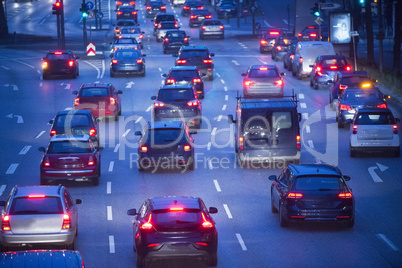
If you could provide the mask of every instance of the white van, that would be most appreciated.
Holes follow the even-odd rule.
[[[319,41],[308,41],[306,42],[298,42],[295,52],[294,58],[292,64],[292,76],[296,76],[300,80],[305,77],[309,77],[312,70],[312,67],[309,65],[313,65],[317,57],[321,55],[336,55],[333,45],[329,42]]]

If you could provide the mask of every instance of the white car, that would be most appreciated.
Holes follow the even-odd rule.
[[[125,27],[121,28],[120,34],[119,38],[132,38],[136,40],[138,44],[140,44],[142,50],[143,48],[143,42],[142,44],[144,32],[141,31],[140,27],[136,26],[134,27]]]
[[[161,21],[158,25],[155,35],[156,36],[156,40],[157,42],[161,42],[166,34],[169,30],[179,29],[181,27],[178,27],[177,22],[169,21]]]
[[[366,108],[357,110],[351,123],[350,144],[350,156],[355,157],[357,152],[371,152],[384,151],[391,152],[396,157],[400,157],[400,141],[398,133],[398,124],[400,120],[394,117],[391,111],[387,108]]]

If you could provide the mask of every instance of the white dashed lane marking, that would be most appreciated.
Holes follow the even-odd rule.
[[[307,108],[306,103],[300,103],[300,107],[303,108]]]
[[[39,137],[45,133],[45,131],[41,131],[35,138],[36,139],[40,138]]]
[[[109,235],[109,249],[110,253],[115,253],[115,246],[114,237],[113,235]]]
[[[221,192],[221,189],[219,184],[217,180],[214,180],[214,184],[217,191],[217,192]]]
[[[32,146],[27,146],[23,147],[23,148],[19,153],[19,155],[24,155],[29,151]]]
[[[211,136],[214,136],[216,134],[217,128],[218,127],[214,127],[211,133]]]
[[[217,121],[220,122],[221,121],[223,116],[221,115],[219,115]]]
[[[18,163],[14,163],[10,165],[6,172],[6,174],[11,175],[9,174],[14,174],[14,173],[16,170],[19,164]]]
[[[109,221],[113,220],[112,213],[112,206],[107,206],[107,218]]]
[[[128,129],[123,133],[122,137],[126,137],[131,130],[132,129]]]
[[[304,128],[306,129],[306,133],[310,133],[310,126],[308,125]]]
[[[247,248],[240,234],[237,233],[236,236],[240,244],[243,251],[246,251],[247,249]]]
[[[302,118],[306,120],[308,119],[308,113],[302,113]]]
[[[136,123],[140,122],[143,118],[141,115],[135,122]]]
[[[227,106],[226,103],[224,106],[223,104],[222,111],[226,110]]]
[[[304,99],[304,97],[305,99],[304,94],[298,94],[299,98],[300,99]]]
[[[6,185],[2,185],[0,188],[0,195],[1,197],[3,193],[6,188]]]
[[[232,219],[233,218],[231,213],[227,204],[223,204],[225,210],[229,219]]]
[[[232,62],[236,65],[240,65],[236,60],[232,60]]]
[[[225,101],[229,100],[228,99],[228,95],[225,95]]]
[[[228,89],[225,85],[224,90],[224,91],[228,91]]]
[[[114,149],[115,154],[117,152],[118,152],[120,145],[120,143],[116,145]]]
[[[307,141],[310,148],[313,149],[314,147],[313,141],[311,140],[309,140]]]
[[[146,110],[146,112],[148,112],[152,109],[153,105],[150,105]]]
[[[111,194],[111,182],[109,182],[111,181],[107,182],[107,187],[106,192],[107,194]]]
[[[395,251],[399,251],[399,248],[390,240],[383,234],[377,234],[377,236],[383,240],[391,249]]]
[[[212,143],[210,142],[208,142],[207,146],[207,150],[210,150],[211,148]]]
[[[114,161],[111,161],[109,165],[108,171],[111,172],[113,171],[114,165]]]
[[[220,79],[221,83],[224,84],[225,84],[225,81],[222,79]]]

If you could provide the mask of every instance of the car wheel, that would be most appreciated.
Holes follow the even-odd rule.
[[[137,268],[142,268],[146,267],[146,262],[145,258],[142,258],[137,252],[137,260],[136,262]]]
[[[288,69],[288,65],[287,67],[286,63],[284,59],[283,64],[284,69]]]
[[[319,89],[319,84],[318,83],[314,81],[314,89],[317,90]]]
[[[145,68],[144,66],[144,70],[141,74],[141,77],[145,77],[146,73]]]
[[[344,128],[344,122],[343,124],[339,118],[338,119],[338,129],[343,128]]]
[[[293,67],[291,71],[292,71],[292,76],[295,77],[296,76],[296,72],[294,72]]]
[[[47,179],[43,178],[42,174],[40,177],[40,185],[48,185],[49,183]]]
[[[43,75],[43,80],[48,80],[48,76],[44,74]]]
[[[99,184],[99,180],[101,175],[100,172],[100,167],[97,168],[96,176],[93,178],[92,179],[92,185],[94,186],[98,186]]]
[[[261,47],[260,49],[260,53],[263,54],[264,54],[264,51]]]
[[[208,79],[209,81],[213,81],[214,77],[213,73],[212,73],[208,75]]]
[[[138,159],[137,167],[139,172],[143,172],[145,169],[141,163],[140,159]]]
[[[274,213],[278,213],[278,210],[275,208],[272,194],[272,190],[271,192],[271,212]]]
[[[217,252],[216,252],[212,254],[211,253],[210,257],[207,258],[206,264],[209,266],[217,266],[218,261],[217,256]]]
[[[114,72],[110,71],[110,77],[115,77],[115,76]]]
[[[331,94],[330,93],[329,99],[329,103],[331,108],[334,108],[333,101]]]
[[[163,49],[163,54],[167,54],[167,53],[166,49]]]
[[[355,223],[355,218],[354,216],[352,220],[351,218],[351,220],[346,222],[345,224],[347,228],[353,228]]]
[[[189,170],[194,170],[194,166],[195,166],[193,158],[190,157],[188,161],[187,168]]]
[[[298,68],[296,75],[298,80],[302,80],[303,78],[303,77],[300,71],[300,68]]]
[[[289,220],[288,222],[285,218],[284,220],[283,213],[283,206],[282,203],[279,207],[279,214],[280,226],[283,227],[287,227],[289,224]]]
[[[75,250],[75,239],[71,244],[67,244],[66,249],[69,250]]]
[[[310,87],[314,87],[314,85],[312,79],[310,79]]]
[[[394,153],[394,157],[400,157],[400,148],[398,148]]]
[[[120,109],[118,113],[119,116],[123,115],[122,114],[122,108],[120,106]]]
[[[353,157],[351,158],[356,157],[356,150],[352,147],[351,146],[349,147],[350,151],[350,157]]]

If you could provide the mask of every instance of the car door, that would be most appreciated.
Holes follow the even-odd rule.
[[[63,195],[64,203],[66,208],[66,212],[70,215],[72,228],[76,228],[78,224],[78,210],[77,205],[76,205],[71,197],[71,196],[67,189],[65,189]]]
[[[289,168],[286,168],[279,176],[275,182],[274,186],[272,190],[272,194],[274,203],[278,210],[279,210],[279,205],[283,200],[286,196],[288,192],[289,177],[291,172]]]

